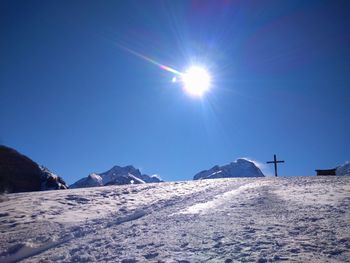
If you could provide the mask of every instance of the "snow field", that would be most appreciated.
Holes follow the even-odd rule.
[[[0,262],[13,262],[19,260],[26,262],[180,262],[309,262],[349,262],[350,256],[350,177],[297,177],[293,178],[250,178],[206,180],[198,181],[103,187],[5,195],[0,203]]]

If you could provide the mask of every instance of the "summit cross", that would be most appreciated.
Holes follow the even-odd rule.
[[[275,173],[275,177],[276,177],[278,176],[277,171],[277,163],[283,163],[286,161],[282,160],[278,161],[276,157],[276,154],[274,154],[274,161],[267,161],[268,164],[273,163],[274,163]]]

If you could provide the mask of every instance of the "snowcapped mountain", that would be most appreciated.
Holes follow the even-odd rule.
[[[94,173],[91,174],[87,177],[81,179],[76,182],[69,187],[73,188],[92,187],[96,186],[111,185],[139,184],[162,182],[157,176],[150,176],[145,174],[141,174],[140,170],[135,168],[131,165],[123,167],[116,166],[105,172],[100,174]]]
[[[88,187],[92,187],[103,186],[102,179],[103,178],[99,175],[95,173],[93,173],[89,175],[88,176],[81,179],[74,183],[75,184],[70,185],[70,188],[77,188]]]
[[[336,171],[336,175],[341,176],[350,176],[350,161],[345,162],[343,165],[337,167]]]
[[[238,177],[264,177],[264,175],[258,167],[252,162],[245,159],[237,159],[237,160],[227,165],[219,166],[217,165],[208,170],[205,170],[200,172],[194,176],[194,180],[205,179],[223,178]]]

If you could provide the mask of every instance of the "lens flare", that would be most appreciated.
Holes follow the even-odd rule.
[[[155,65],[166,71],[179,75],[182,75],[182,73],[168,66],[162,64],[153,59],[150,58],[135,51],[131,49],[126,47],[119,44],[116,44],[118,47],[138,57]]]
[[[184,73],[170,67],[162,64],[153,59],[150,58],[131,49],[126,47],[119,44],[115,44],[120,48],[142,59],[155,65],[164,70],[172,73],[176,75],[172,79],[173,83],[181,82],[183,86],[184,91],[188,94],[194,96],[200,97],[210,89],[211,81],[211,77],[209,73],[206,68],[198,65],[194,65],[188,68]]]

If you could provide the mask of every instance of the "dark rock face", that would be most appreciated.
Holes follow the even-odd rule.
[[[5,146],[0,146],[0,192],[19,192],[36,191],[40,190],[41,183],[40,182],[42,172],[37,164],[27,157],[12,149]]]
[[[66,189],[68,188],[62,178],[54,174],[47,169],[40,166],[29,158],[21,154],[15,150],[6,146],[0,145],[0,192],[7,192],[11,193],[16,192],[22,192],[46,190],[57,189]]]
[[[41,172],[42,170],[41,183],[41,190],[55,190],[68,189],[68,187],[65,182],[62,178],[53,173],[48,169],[46,167],[40,166]]]

